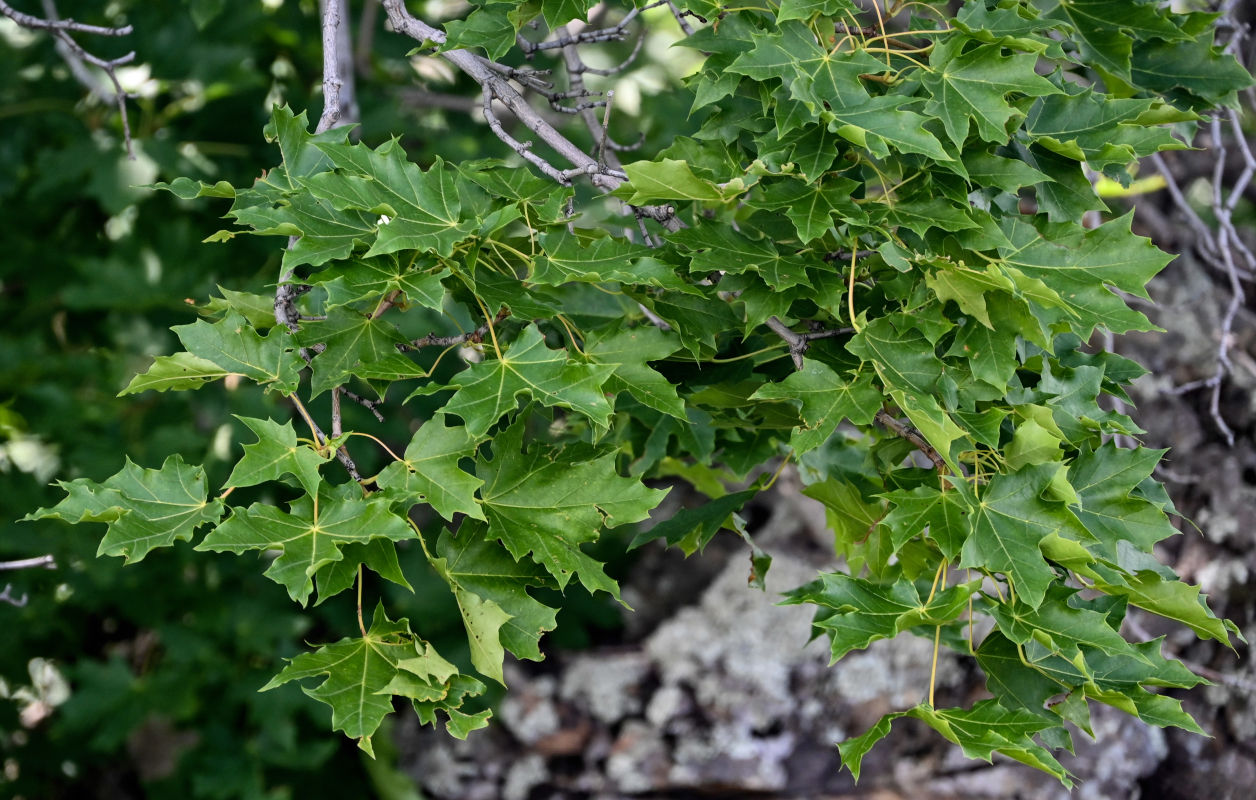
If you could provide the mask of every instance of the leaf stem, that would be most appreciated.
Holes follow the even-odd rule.
[[[357,571],[357,575],[356,612],[359,628],[363,638],[367,638],[367,631],[364,624],[363,609],[363,565],[359,563]]]

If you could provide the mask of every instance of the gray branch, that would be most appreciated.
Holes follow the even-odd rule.
[[[628,180],[625,174],[583,151],[534,109],[501,72],[500,66],[467,50],[456,49],[440,52],[441,56],[481,85],[483,93],[490,101],[484,103],[494,133],[519,154],[561,184],[568,185],[573,177],[586,175],[595,187],[604,192],[611,192]],[[382,5],[394,30],[423,44],[443,44],[446,40],[445,33],[410,14],[403,0],[382,0]],[[539,139],[572,165],[570,169],[560,170],[543,158],[531,151],[532,143],[519,141],[505,132],[492,108],[491,102],[499,102]],[[656,207],[644,215],[659,222],[669,230],[678,230],[682,225],[669,207]],[[615,28],[623,27],[643,9],[634,9]]]
[[[18,25],[28,29],[46,31],[56,39],[58,52],[66,62],[75,78],[86,85],[94,94],[101,94],[100,86],[88,75],[83,65],[90,64],[102,70],[108,78],[113,87],[113,98],[118,109],[123,129],[125,147],[131,161],[135,157],[126,104],[127,95],[116,76],[117,68],[133,61],[136,55],[134,51],[113,59],[100,58],[84,49],[70,34],[76,33],[115,37],[127,36],[133,32],[132,26],[109,27],[92,25],[59,18],[53,0],[44,0],[43,4],[47,18],[42,18],[20,12],[13,8],[4,0],[0,0],[0,14],[11,19]]]

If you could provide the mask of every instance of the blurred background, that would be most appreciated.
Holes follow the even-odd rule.
[[[51,556],[51,565],[0,571],[0,798],[545,797],[1058,797],[1059,786],[1010,764],[974,765],[907,723],[869,756],[859,788],[840,770],[834,741],[861,732],[883,712],[916,702],[928,681],[929,645],[921,639],[883,642],[831,669],[803,610],[775,607],[777,593],[803,583],[833,558],[822,510],[800,494],[790,472],[750,511],[749,530],[776,557],[766,594],[747,589],[745,549],[732,535],[688,561],[653,544],[613,563],[635,613],[569,588],[543,664],[508,665],[509,698],[493,696],[498,722],[463,743],[424,729],[405,711],[370,761],[328,726],[328,712],[291,685],[261,695],[255,691],[305,642],[340,638],[349,607],[335,602],[302,612],[245,557],[193,555],[186,544],[155,552],[138,567],[96,557],[98,530],[17,519],[61,497],[50,481],[111,476],[129,458],[150,467],[177,451],[223,481],[248,436],[230,414],[286,418],[275,398],[217,383],[191,393],[115,395],[154,356],[177,349],[170,326],[190,322],[217,287],[264,292],[278,276],[279,252],[272,238],[201,243],[223,225],[226,201],[187,202],[139,187],[181,176],[246,185],[279,159],[260,134],[274,103],[321,112],[317,1],[27,0],[8,4],[33,15],[134,27],[125,38],[75,36],[90,53],[109,60],[135,50],[135,61],[120,67],[135,159],[129,158],[111,85],[49,36],[0,17],[0,563]],[[1238,113],[1201,126],[1198,147],[1144,163],[1132,195],[1114,190],[1108,201],[1114,216],[1136,207],[1136,229],[1179,257],[1153,284],[1151,318],[1168,332],[1121,339],[1114,348],[1150,368],[1134,396],[1147,446],[1173,448],[1161,475],[1186,521],[1159,555],[1209,594],[1214,608],[1256,638],[1256,303],[1253,93]],[[1067,765],[1086,781],[1078,793],[1087,797],[1246,797],[1256,782],[1256,675],[1245,644],[1235,653],[1130,614],[1147,636],[1168,634],[1168,649],[1214,682],[1184,698],[1212,739],[1150,729],[1119,715],[1096,717],[1098,743],[1084,742]],[[386,32],[378,0],[350,2],[362,139],[374,143],[396,134],[419,162],[507,155],[483,121],[474,92],[438,60],[406,56],[410,42]],[[617,77],[614,134],[651,152],[667,145],[690,104],[683,92],[668,91],[689,67],[668,47],[678,34],[664,10],[632,67]],[[448,594],[412,577],[417,593],[389,596],[390,608],[412,618],[444,654],[466,658],[463,629]],[[1221,36],[1251,68],[1253,4],[1224,2]],[[983,690],[974,667],[955,658],[943,664],[938,684],[960,703]],[[457,3],[410,3],[436,21],[466,9]],[[633,39],[604,47],[605,66],[621,62],[634,48]],[[374,431],[390,442],[409,439],[400,416]],[[626,542],[606,537],[603,556],[622,553]],[[422,576],[424,562],[413,552],[408,575]]]

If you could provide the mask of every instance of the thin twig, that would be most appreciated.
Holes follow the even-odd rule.
[[[59,19],[53,0],[45,0],[44,7],[48,18],[40,18],[14,10],[5,0],[0,0],[0,15],[7,17],[24,28],[47,31],[57,40],[57,48],[78,80],[85,82],[83,62],[96,66],[104,72],[113,86],[113,97],[118,109],[123,129],[125,147],[129,159],[136,160],[126,105],[127,94],[121,85],[116,72],[117,68],[133,61],[136,55],[134,51],[113,59],[103,59],[87,51],[72,37],[71,33],[79,33],[115,37],[127,36],[133,32],[132,26],[108,27],[83,24],[75,21]],[[99,87],[94,82],[86,84],[93,93],[100,93]]]
[[[50,554],[41,556],[24,559],[5,561],[0,561],[0,571],[12,571],[25,569],[42,567],[48,569],[56,569],[55,557]]]
[[[945,461],[939,453],[928,441],[919,430],[896,419],[883,409],[879,409],[875,416],[875,421],[899,436],[912,443],[933,463],[939,474],[948,474],[949,470]]]
[[[773,330],[788,346],[791,358],[797,370],[803,369],[804,365],[803,357],[810,346],[810,342],[819,339],[829,338],[854,332],[854,328],[820,329],[804,333],[795,332],[787,326],[777,316],[771,316],[766,322],[767,326]]]

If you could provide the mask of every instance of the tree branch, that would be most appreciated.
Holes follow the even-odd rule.
[[[506,143],[557,182],[567,185],[574,176],[585,175],[602,192],[611,192],[628,180],[626,175],[584,152],[539,114],[499,71],[500,66],[467,50],[457,49],[440,52],[440,56],[458,68],[482,86],[483,92],[490,98],[499,102],[542,141],[572,165],[571,169],[561,171],[534,153],[529,157],[531,143],[522,143],[505,133],[499,120],[493,130]],[[383,7],[394,30],[421,43],[442,44],[446,41],[445,33],[410,14],[403,0],[382,0]],[[671,231],[680,230],[681,223],[670,207],[654,207],[645,214]],[[643,10],[639,8],[630,12],[616,27],[622,26]]]
[[[52,554],[24,559],[5,561],[0,561],[0,572],[42,567],[49,569],[56,569],[55,559]],[[0,602],[17,607],[24,607],[28,601],[28,595],[24,592],[20,598],[15,597],[11,594],[12,584],[6,584],[0,592]]]
[[[67,63],[73,75],[94,93],[100,93],[100,87],[87,80],[83,62],[96,66],[104,72],[113,86],[113,96],[118,109],[123,129],[125,147],[130,159],[134,161],[135,157],[126,104],[127,95],[120,83],[116,73],[117,68],[133,61],[136,55],[134,51],[113,59],[103,59],[85,50],[70,34],[77,33],[116,37],[128,36],[133,32],[132,26],[110,27],[92,25],[60,19],[52,0],[44,0],[44,8],[48,18],[40,18],[14,10],[5,0],[0,0],[0,14],[11,19],[18,25],[28,29],[48,31],[56,40],[58,52]]]
[[[916,446],[933,464],[939,474],[948,474],[949,470],[945,461],[939,453],[917,429],[896,419],[883,409],[879,409],[874,417],[875,421],[899,436]]]

